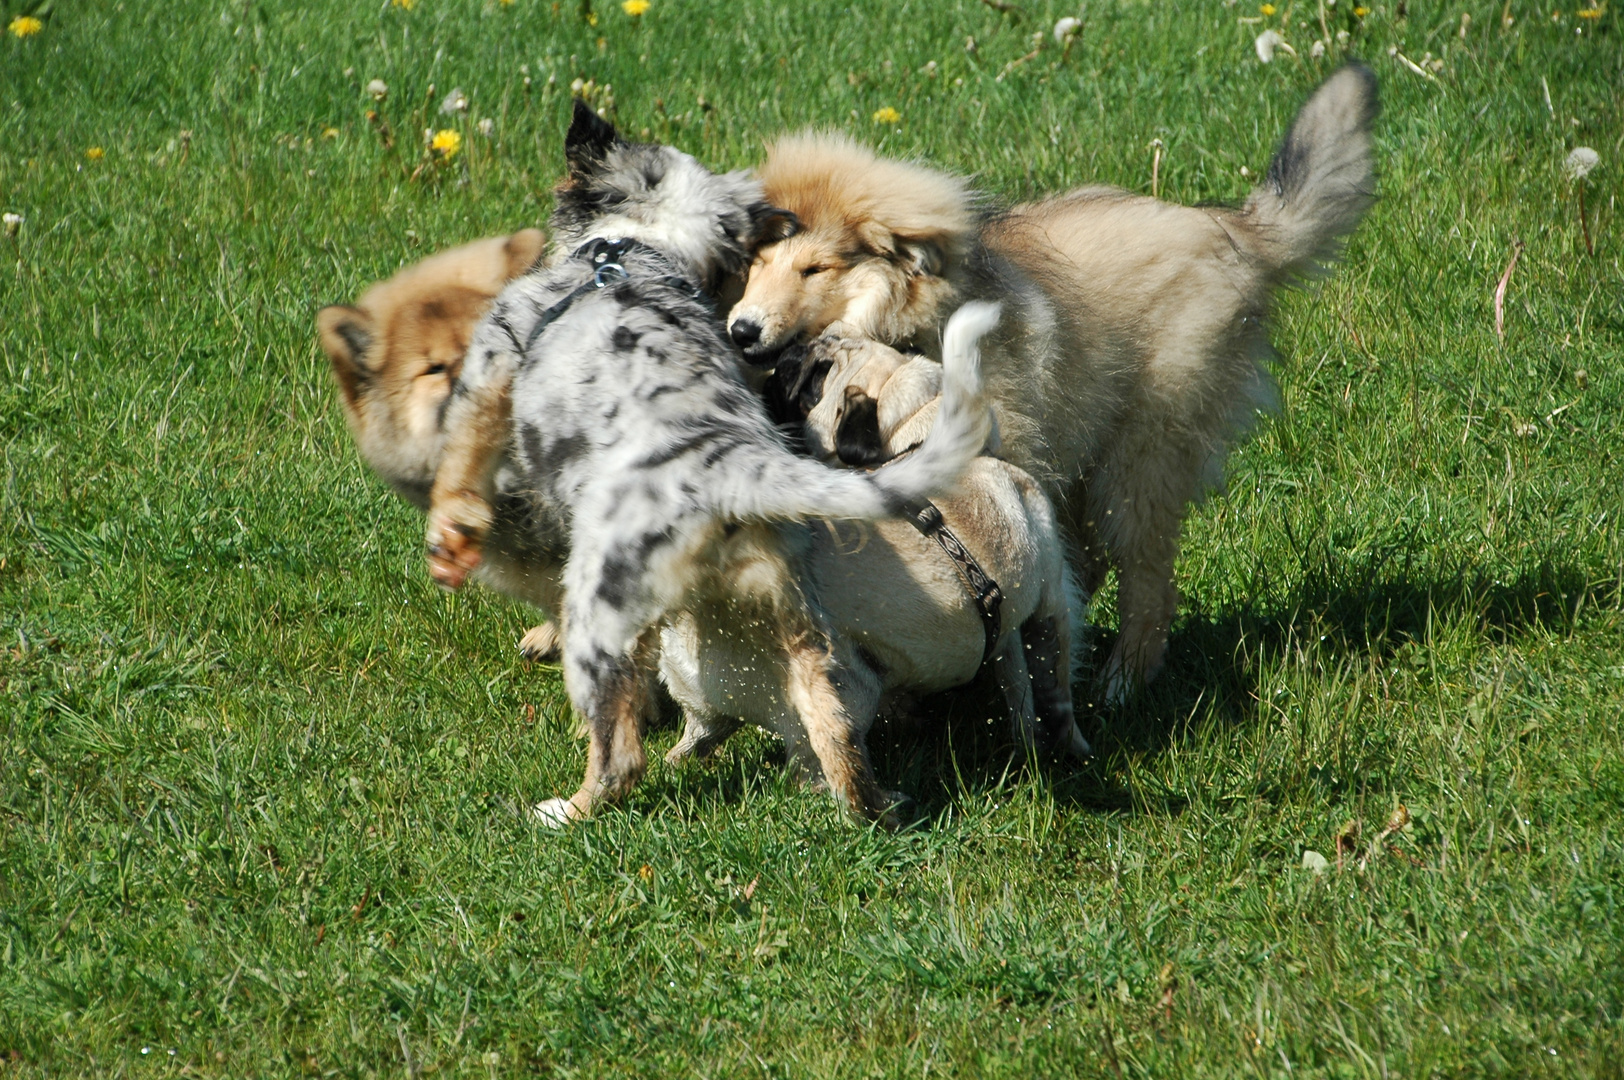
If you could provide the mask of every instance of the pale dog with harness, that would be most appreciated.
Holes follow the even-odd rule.
[[[901,519],[878,522],[860,531],[831,527],[814,531],[807,564],[834,625],[861,647],[866,665],[880,673],[876,702],[883,709],[891,698],[943,691],[969,683],[982,665],[991,665],[1018,738],[1033,748],[1086,757],[1092,750],[1075,723],[1070,691],[1072,671],[1071,608],[1076,601],[1053,508],[1034,479],[1009,462],[982,456],[970,466],[953,496],[911,504]],[[927,434],[940,402],[942,366],[872,341],[830,333],[780,363],[767,395],[781,423],[799,424],[804,443],[817,456],[851,465],[878,464],[912,451]],[[739,725],[738,687],[761,663],[759,647],[742,635],[723,653],[707,640],[709,672],[701,670],[693,628],[678,625],[663,636],[662,675],[686,712],[685,734],[669,759],[708,755]],[[905,415],[885,416],[885,389],[903,380],[929,384],[929,403]],[[976,653],[973,616],[979,620],[981,651]],[[845,450],[859,443],[864,452],[850,457]],[[878,411],[867,390],[881,394]]]

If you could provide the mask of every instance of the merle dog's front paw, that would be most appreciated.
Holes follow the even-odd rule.
[[[484,499],[471,492],[459,492],[436,500],[429,512],[426,534],[426,545],[431,575],[437,584],[449,590],[461,589],[468,576],[481,562],[483,545],[494,519],[491,507]]]

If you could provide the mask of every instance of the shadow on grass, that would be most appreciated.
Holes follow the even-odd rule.
[[[1176,797],[1147,806],[1145,796],[1122,783],[1112,762],[1124,755],[1158,755],[1198,717],[1247,724],[1255,714],[1257,673],[1272,659],[1301,649],[1336,663],[1353,656],[1384,664],[1406,647],[1425,644],[1436,626],[1468,623],[1488,640],[1507,641],[1535,628],[1570,629],[1582,609],[1617,605],[1622,590],[1616,578],[1597,582],[1578,564],[1544,559],[1505,581],[1474,567],[1428,580],[1394,580],[1381,574],[1379,565],[1365,575],[1311,575],[1281,603],[1247,603],[1215,613],[1186,609],[1170,638],[1167,667],[1155,684],[1118,709],[1094,704],[1087,676],[1076,686],[1079,722],[1097,753],[1088,763],[1042,762],[1060,803],[1102,812],[1178,812]],[[915,798],[914,814],[926,821],[965,799],[992,798],[1008,783],[1020,780],[1032,767],[1013,742],[997,690],[985,676],[969,689],[924,699],[914,722],[878,725],[870,740],[881,782]],[[1095,670],[1114,645],[1114,632],[1097,631],[1082,665],[1085,673]]]

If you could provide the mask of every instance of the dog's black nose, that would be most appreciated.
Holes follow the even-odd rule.
[[[740,319],[735,321],[729,326],[729,333],[734,343],[742,349],[749,349],[760,341],[762,329],[761,324],[745,319]]]

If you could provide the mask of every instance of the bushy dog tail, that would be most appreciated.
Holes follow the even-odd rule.
[[[763,472],[746,505],[723,508],[732,516],[767,520],[826,519],[877,519],[904,513],[909,504],[951,492],[970,463],[983,452],[992,429],[992,416],[980,373],[979,340],[998,325],[1001,309],[997,303],[973,302],[964,305],[949,318],[943,337],[943,385],[937,415],[929,434],[916,450],[869,473],[832,468],[811,459],[778,452],[762,462]]]
[[[1374,200],[1374,169],[1370,128],[1379,111],[1376,77],[1370,69],[1357,63],[1345,66],[1328,78],[1301,108],[1274,157],[1263,185],[1253,191],[1242,211],[1250,222],[1254,251],[1279,278],[1311,276],[1338,257],[1344,239],[1355,228]]]

